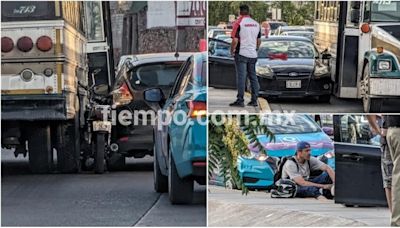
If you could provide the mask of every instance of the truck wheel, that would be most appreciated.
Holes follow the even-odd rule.
[[[41,124],[35,125],[29,131],[28,140],[29,158],[29,162],[30,168],[33,173],[48,173],[52,171],[53,167],[53,153],[51,145],[51,141],[50,126],[45,124]]]
[[[168,177],[163,175],[160,169],[158,159],[156,146],[155,145],[153,150],[154,154],[154,160],[153,164],[154,168],[153,172],[154,180],[154,188],[156,192],[163,193],[168,191]]]
[[[105,137],[106,135],[107,134],[98,132],[99,133],[95,133],[95,144],[94,149],[96,150],[94,154],[94,169],[95,173],[100,174],[104,173],[105,167],[104,161],[105,147]]]
[[[376,113],[380,112],[383,101],[383,99],[376,98],[372,98],[370,97],[369,72],[369,65],[368,62],[364,68],[363,79],[361,82],[361,96],[362,94],[364,112],[367,113]]]
[[[80,138],[79,121],[79,117],[76,113],[74,120],[65,121],[58,125],[57,133],[58,143],[56,148],[57,152],[57,158],[58,170],[62,173],[76,173],[80,172],[81,168],[80,159]]]
[[[181,179],[178,174],[176,166],[174,161],[172,157],[171,151],[169,151],[169,155],[168,182],[169,198],[172,204],[187,204],[192,202],[193,196],[193,180],[188,178]]]

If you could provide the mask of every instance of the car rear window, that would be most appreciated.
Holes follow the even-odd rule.
[[[150,87],[157,86],[161,87],[166,86],[173,86],[179,70],[183,62],[163,62],[165,63],[148,64],[137,67],[131,72],[130,79],[132,87],[138,86],[143,87]]]
[[[281,59],[290,58],[312,58],[316,55],[314,46],[311,42],[301,41],[281,40],[275,41],[266,41],[262,43],[259,49],[258,54],[258,58],[268,58],[272,59],[277,58]]]

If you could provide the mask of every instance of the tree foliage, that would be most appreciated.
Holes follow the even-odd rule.
[[[249,6],[251,15],[255,20],[260,22],[266,20],[267,16],[268,6],[265,2],[257,1],[250,2],[248,1],[209,1],[209,25],[217,25],[221,22],[227,22],[230,14],[237,16],[239,15],[239,6],[242,4],[246,4]]]
[[[313,22],[314,12],[315,3],[311,1],[299,1],[295,4],[290,1],[231,1],[233,2],[225,1],[210,1],[209,4],[209,25],[217,25],[221,22],[227,22],[230,14],[238,16],[239,14],[239,6],[242,4],[246,4],[249,6],[251,15],[256,21],[261,22],[267,20],[269,8],[278,8],[282,9],[282,21],[286,22],[290,25],[302,25]]]
[[[222,177],[225,187],[230,183],[235,188],[242,189],[242,194],[247,194],[248,190],[244,185],[238,171],[237,160],[239,156],[247,155],[251,154],[248,148],[249,143],[258,148],[261,153],[265,153],[263,147],[258,139],[258,135],[266,135],[273,139],[273,134],[268,129],[266,125],[262,124],[259,116],[255,115],[247,116],[249,119],[248,124],[245,124],[245,120],[246,116],[243,115],[238,118],[226,118],[228,117],[219,115],[215,117],[218,122],[226,121],[221,125],[217,125],[210,121],[209,126],[209,145],[208,154],[209,178],[211,178],[215,175]]]

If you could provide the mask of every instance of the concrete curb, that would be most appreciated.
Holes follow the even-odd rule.
[[[255,108],[259,113],[262,113],[271,112],[271,109],[268,102],[267,101],[267,100],[261,97],[257,97],[259,98],[257,99],[259,107]],[[251,99],[251,94],[249,92],[245,92],[245,97],[247,97],[250,101]]]
[[[320,226],[339,226],[343,227],[356,226],[366,226],[367,224],[341,217],[329,217],[324,215],[320,215],[316,213],[295,211],[284,209],[271,208],[267,206],[252,205],[236,203],[229,203],[218,200],[208,200],[208,225],[213,227],[218,226],[233,226],[237,227],[246,226],[251,226],[255,227],[262,226]]]

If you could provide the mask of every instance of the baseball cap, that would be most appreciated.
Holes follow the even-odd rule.
[[[297,150],[311,149],[309,148],[311,147],[309,143],[304,141],[301,141],[297,143]]]

